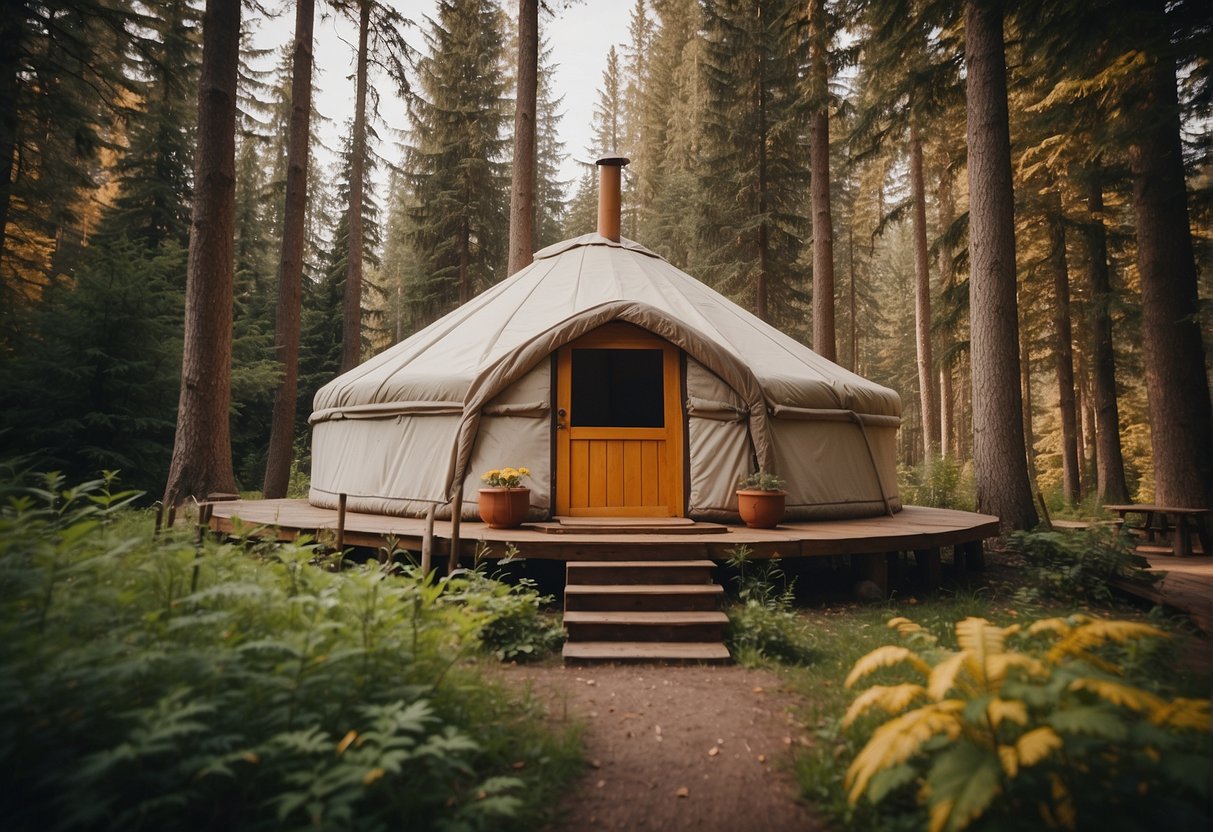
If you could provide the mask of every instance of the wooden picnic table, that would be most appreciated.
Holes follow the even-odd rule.
[[[1141,528],[1145,535],[1147,544],[1154,542],[1156,535],[1169,536],[1172,550],[1176,556],[1189,556],[1193,553],[1191,539],[1193,531],[1199,536],[1204,554],[1213,554],[1213,548],[1206,532],[1205,521],[1210,513],[1210,509],[1163,506],[1152,504],[1111,504],[1103,508],[1117,513],[1123,523],[1128,515],[1138,513],[1144,515],[1144,524]]]

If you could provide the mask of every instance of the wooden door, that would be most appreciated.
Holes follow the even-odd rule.
[[[605,325],[561,349],[557,355],[556,514],[567,516],[642,516],[675,517],[683,515],[683,421],[681,404],[680,351],[675,346],[635,326],[617,323]]]

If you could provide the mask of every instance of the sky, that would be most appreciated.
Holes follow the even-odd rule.
[[[592,113],[610,45],[622,45],[627,38],[628,21],[633,3],[628,0],[583,0],[563,10],[566,0],[546,0],[555,13],[540,13],[540,33],[552,49],[555,94],[563,97],[560,131],[568,156],[562,168],[562,177],[574,186],[579,173],[575,159],[592,162],[585,149],[590,144]],[[352,117],[355,23],[335,15],[324,2],[317,3],[318,15],[314,45],[318,92],[316,99],[317,110],[331,121],[320,133],[324,142],[331,150],[339,147],[342,127]],[[294,3],[282,0],[276,5],[283,10],[276,19],[260,22],[254,35],[254,43],[261,48],[277,48],[290,42],[294,24]],[[419,51],[425,45],[421,32],[435,7],[433,0],[395,0],[400,13],[419,24],[405,36]],[[395,93],[393,83],[382,77],[370,79],[381,95],[380,112],[389,128],[399,130],[406,126],[402,105]],[[380,153],[393,162],[400,160],[400,151],[390,145],[390,131],[381,131]],[[316,161],[327,166],[332,162],[333,154],[324,154]],[[516,15],[515,3],[506,1],[506,14]],[[381,187],[379,197],[386,195]]]

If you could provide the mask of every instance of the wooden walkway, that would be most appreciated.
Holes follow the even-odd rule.
[[[1152,587],[1144,587],[1126,582],[1118,582],[1117,586],[1124,591],[1160,605],[1172,607],[1189,615],[1205,634],[1213,636],[1213,557],[1202,555],[1180,557],[1139,549],[1137,553],[1147,558],[1152,571],[1165,572],[1165,576]]]

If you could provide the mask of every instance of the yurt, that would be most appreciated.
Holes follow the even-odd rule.
[[[328,383],[314,397],[310,503],[334,509],[344,493],[349,511],[418,517],[437,505],[437,516],[477,517],[481,473],[506,466],[528,468],[532,519],[560,516],[664,516],[728,522],[737,520],[737,481],[756,470],[772,471],[787,483],[785,520],[843,519],[900,511],[895,468],[895,439],[900,420],[900,396],[821,357],[637,243],[619,237],[619,186],[623,158],[602,159],[598,231],[536,252],[533,263],[411,337]]]

